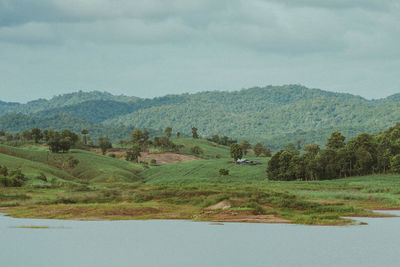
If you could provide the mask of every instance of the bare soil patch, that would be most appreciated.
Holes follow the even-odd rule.
[[[155,159],[158,165],[159,164],[168,164],[180,162],[185,162],[197,160],[201,160],[201,159],[191,155],[189,155],[178,153],[171,152],[155,153],[142,152],[141,155],[140,160],[143,161],[149,162],[152,160],[150,159]]]
[[[192,155],[187,155],[182,153],[176,152],[163,152],[157,153],[141,152],[141,157],[139,157],[139,161],[145,161],[149,163],[152,159],[156,159],[157,164],[168,164],[180,162],[185,162],[197,160],[202,160]],[[114,148],[107,151],[106,155],[111,156],[109,155],[114,154],[116,158],[126,159],[125,158],[125,154],[128,149],[116,149]],[[91,150],[91,151],[97,154],[102,154],[101,150],[96,148],[92,149]]]

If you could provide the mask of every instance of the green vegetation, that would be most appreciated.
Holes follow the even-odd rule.
[[[319,180],[340,178],[349,176],[375,174],[380,173],[384,174],[389,172],[400,173],[399,165],[400,161],[400,122],[397,125],[384,132],[374,135],[363,133],[345,143],[345,137],[339,132],[333,132],[327,141],[326,148],[321,150],[317,144],[309,145],[305,146],[306,153],[300,155],[300,151],[294,148],[293,144],[278,152],[272,157],[268,164],[268,177],[272,180]]]
[[[114,96],[108,93],[96,92],[87,93],[81,92],[59,96],[49,100],[41,99],[24,104],[0,102],[0,123],[2,130],[14,134],[30,128],[51,129],[61,131],[66,128],[76,132],[87,129],[93,140],[106,135],[114,143],[121,139],[127,139],[134,127],[148,130],[150,137],[163,136],[166,128],[171,128],[182,137],[207,137],[211,139],[214,135],[229,136],[240,141],[247,140],[251,143],[259,142],[274,150],[278,150],[288,143],[296,143],[299,139],[304,144],[316,143],[322,147],[332,131],[341,131],[349,140],[364,132],[377,133],[398,122],[400,118],[399,99],[398,95],[378,100],[368,100],[353,95],[328,92],[316,89],[309,89],[299,85],[288,85],[284,86],[273,86],[259,87],[233,92],[205,92],[194,94],[171,95],[149,99],[121,96]],[[225,145],[232,145],[221,141],[213,142]],[[173,132],[168,132],[166,137],[171,138]]]
[[[343,216],[384,216],[375,214],[372,209],[400,208],[400,175],[396,174],[399,166],[400,123],[387,131],[374,135],[362,134],[346,143],[343,135],[335,131],[329,139],[325,149],[320,149],[317,144],[305,145],[301,152],[301,143],[287,145],[270,159],[265,157],[269,151],[261,144],[252,145],[248,142],[235,143],[231,138],[218,138],[219,144],[197,136],[172,139],[172,127],[165,129],[164,136],[157,136],[152,139],[147,131],[138,129],[131,132],[131,141],[118,142],[130,148],[113,149],[109,155],[103,155],[111,146],[111,142],[105,138],[98,141],[98,146],[85,144],[88,140],[68,130],[58,131],[34,129],[19,134],[20,140],[7,140],[6,133],[0,133],[0,138],[4,144],[0,144],[0,207],[5,208],[4,212],[17,217],[76,219],[186,219],[210,221],[253,222],[275,222],[311,224],[338,225],[352,223]],[[293,169],[298,171],[299,159],[310,160],[308,165],[314,172],[321,165],[322,173],[311,173],[318,178],[332,178],[328,170],[337,170],[329,165],[342,162],[342,155],[346,160],[348,155],[340,152],[344,149],[353,153],[351,169],[340,169],[335,178],[346,175],[363,175],[380,171],[393,173],[328,180],[307,179],[301,182],[302,176],[292,176]],[[161,165],[155,158],[158,154],[173,157],[185,155],[190,160],[185,162],[173,161]],[[71,146],[69,150],[54,150],[50,144],[56,138],[68,140]],[[267,178],[266,171],[268,165],[270,172],[276,172],[276,177],[291,181],[276,181]],[[250,163],[238,164],[234,160],[244,157],[244,150]],[[229,146],[220,144],[222,140],[231,142]],[[142,154],[147,155],[147,162],[141,158]],[[89,133],[79,131],[85,136]]]

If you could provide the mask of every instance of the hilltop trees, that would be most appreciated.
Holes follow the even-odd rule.
[[[143,130],[143,131],[137,128],[136,128],[132,131],[131,136],[131,141],[132,145],[136,145],[137,146],[142,150],[148,146],[149,142],[149,132],[145,130]]]
[[[49,145],[49,148],[51,152],[56,153],[62,152],[64,153],[69,151],[73,143],[72,139],[68,136],[64,136],[58,132],[56,131],[52,131],[51,134],[50,138],[47,144]]]
[[[112,148],[112,145],[109,139],[110,138],[105,137],[101,137],[99,138],[98,139],[98,143],[103,155],[105,155],[108,149]]]
[[[242,150],[244,155],[247,155],[248,149],[252,148],[251,147],[251,145],[247,140],[243,140],[240,145],[240,146]]]
[[[138,160],[141,155],[141,148],[137,145],[133,145],[132,149],[127,151],[126,156],[126,160],[129,161],[134,161],[138,162]]]
[[[265,147],[259,142],[253,146],[253,150],[256,156],[258,157],[262,156],[269,157],[271,156],[271,152],[269,148]]]
[[[243,152],[241,146],[239,144],[235,143],[236,144],[232,144],[230,148],[230,153],[231,157],[235,160],[233,161],[237,161],[237,160],[242,158],[243,156]]]
[[[40,129],[38,128],[33,128],[31,131],[31,135],[35,143],[35,144],[39,143],[39,142],[43,137],[43,135]]]
[[[192,127],[192,136],[194,139],[198,139],[199,137],[198,132],[197,134],[198,129],[196,127]]]
[[[164,132],[167,138],[171,138],[172,134],[172,128],[168,126],[168,127],[165,128]]]
[[[26,130],[22,133],[22,137],[24,141],[28,141],[32,140],[32,135],[31,131],[27,130]]]

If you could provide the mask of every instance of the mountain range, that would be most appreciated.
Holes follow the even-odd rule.
[[[192,94],[169,95],[148,99],[121,95],[116,96],[106,92],[79,92],[56,96],[48,100],[40,99],[23,104],[0,101],[0,129],[14,133],[35,127],[61,129],[67,128],[77,131],[87,127],[92,137],[108,136],[114,140],[128,138],[130,131],[136,127],[148,129],[152,136],[162,134],[164,127],[169,126],[185,135],[190,135],[192,126],[197,127],[200,135],[206,137],[216,134],[253,142],[261,142],[273,149],[277,149],[290,142],[301,140],[303,144],[314,143],[322,145],[332,131],[339,130],[347,137],[351,138],[362,132],[375,133],[384,130],[400,121],[400,93],[379,100],[369,100],[355,95],[325,91],[318,89],[310,89],[300,85],[256,87],[233,92],[211,91]]]

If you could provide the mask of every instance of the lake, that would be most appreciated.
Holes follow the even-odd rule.
[[[277,224],[250,224],[226,223],[220,226],[202,222],[154,220],[150,221],[78,221],[18,219],[0,215],[0,266],[128,266],[230,266],[396,266],[400,266],[400,218],[361,218],[360,221],[366,222],[370,225],[337,227],[329,226],[312,226]],[[22,226],[41,226],[50,227],[45,229],[18,228]],[[400,215],[398,211],[389,213]]]

